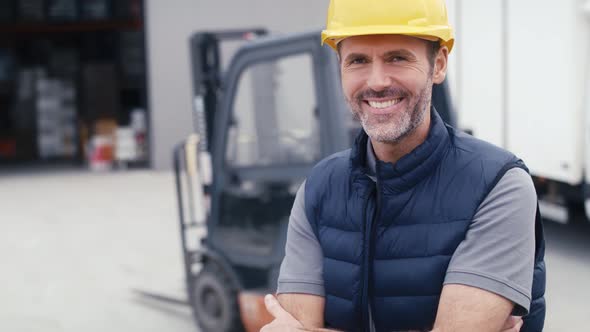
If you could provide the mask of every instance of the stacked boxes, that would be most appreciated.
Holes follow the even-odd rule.
[[[107,19],[111,17],[111,2],[108,0],[86,0],[81,3],[81,16],[85,19],[93,19],[98,20],[103,19]]]
[[[77,19],[78,15],[77,0],[48,0],[47,10],[48,16],[51,20],[60,21],[72,21]]]
[[[44,4],[44,0],[17,0],[19,16],[21,20],[28,21],[41,21],[45,18]]]
[[[44,78],[40,78],[36,83],[37,96],[36,105],[37,112],[38,148],[39,157],[43,159],[66,157],[73,157],[76,152],[76,94],[73,82],[66,80]]]

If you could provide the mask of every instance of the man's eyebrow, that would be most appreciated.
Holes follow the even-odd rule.
[[[407,50],[403,49],[397,49],[399,50],[394,50],[384,53],[382,57],[385,59],[389,59],[395,57],[403,57],[407,59],[412,60],[416,59],[416,56],[411,52]]]

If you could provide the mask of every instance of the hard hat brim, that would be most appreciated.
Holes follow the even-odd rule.
[[[343,39],[354,36],[373,35],[379,35],[394,34],[411,36],[419,38],[428,39],[434,38],[440,40],[441,45],[447,47],[450,53],[454,45],[454,38],[452,34],[452,30],[445,26],[412,27],[404,26],[366,26],[362,27],[356,27],[341,29],[332,29],[322,31],[321,41],[336,50],[338,42]]]

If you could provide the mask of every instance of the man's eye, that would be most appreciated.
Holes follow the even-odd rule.
[[[363,58],[356,58],[354,59],[353,59],[348,63],[352,65],[355,64],[362,64],[366,63],[366,60]]]
[[[401,62],[406,60],[405,58],[400,56],[398,56],[390,58],[390,62]]]

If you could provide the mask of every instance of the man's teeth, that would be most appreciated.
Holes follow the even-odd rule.
[[[396,104],[400,102],[401,100],[401,98],[397,98],[399,99],[388,100],[390,101],[379,102],[373,101],[368,101],[368,103],[371,107],[379,109],[387,108]]]

